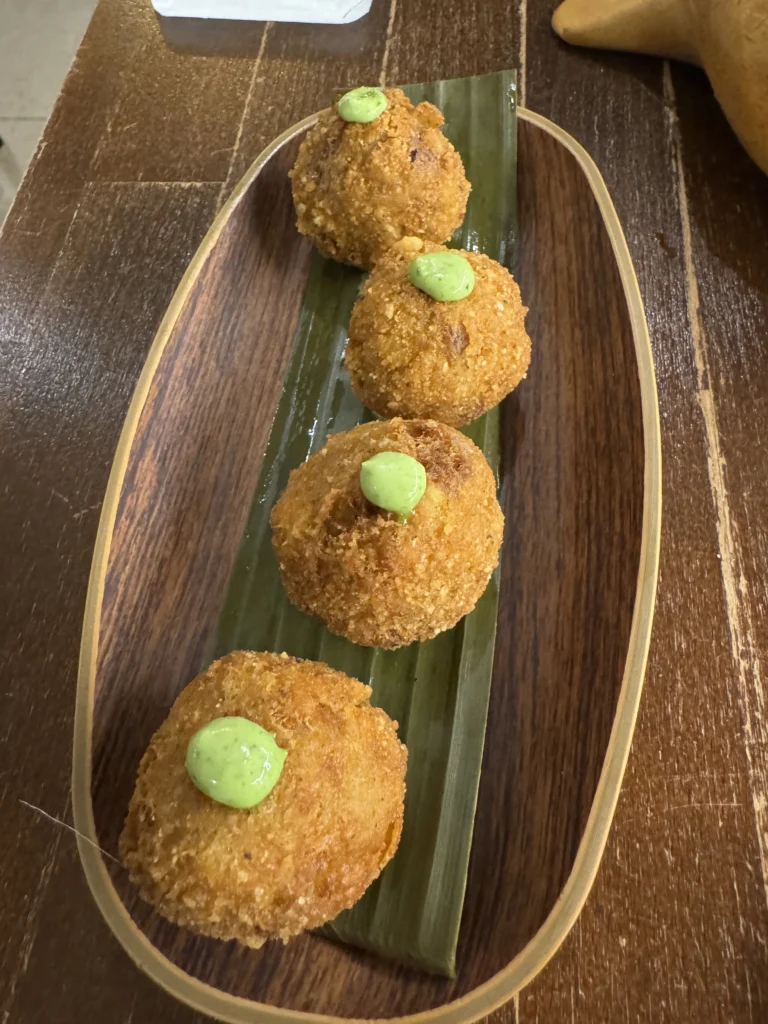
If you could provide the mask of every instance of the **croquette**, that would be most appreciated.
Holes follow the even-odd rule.
[[[457,250],[471,264],[476,284],[468,296],[457,301],[438,302],[409,282],[409,265],[420,253],[446,251],[445,247],[406,237],[381,257],[367,280],[364,292],[352,311],[345,359],[354,392],[369,409],[384,417],[431,418],[456,426],[464,425],[496,405],[524,379],[530,363],[531,343],[525,329],[525,312],[517,283],[506,268],[483,254]]]
[[[183,690],[143,756],[120,845],[122,859],[141,894],[166,918],[195,932],[257,948],[270,938],[287,939],[330,920],[360,898],[395,852],[401,835],[407,751],[396,735],[397,723],[369,703],[371,688],[326,665],[280,655],[238,651],[215,662]],[[224,806],[199,791],[185,769],[185,756],[190,739],[203,725],[223,716],[242,716],[270,731],[287,756],[276,786],[262,802],[248,811]]]
[[[322,619],[330,630],[358,644],[390,648],[428,639],[449,628],[472,609],[484,591],[498,559],[504,520],[496,495],[494,475],[482,452],[465,436],[448,425],[426,420],[398,420],[370,422],[330,438],[325,447],[292,472],[287,487],[272,511],[273,543],[288,596],[299,608]],[[426,471],[426,490],[407,521],[368,502],[360,486],[360,470],[364,462],[383,451],[405,453],[420,462]]]
[[[470,188],[460,156],[440,129],[444,119],[440,111],[428,101],[414,105],[399,88],[384,89],[388,104],[383,113],[369,123],[350,123],[339,117],[337,106],[323,112],[302,143],[291,176],[299,232],[309,237],[325,256],[368,269],[380,254],[406,234],[437,242],[446,241],[463,220]]]

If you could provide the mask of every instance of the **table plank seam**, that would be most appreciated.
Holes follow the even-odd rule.
[[[716,398],[711,383],[709,351],[705,334],[699,315],[700,297],[693,252],[691,225],[675,93],[669,60],[664,63],[663,82],[664,96],[672,123],[673,162],[676,175],[683,244],[686,294],[691,338],[693,346],[697,378],[697,399],[705,428],[707,468],[715,514],[720,566],[726,606],[731,652],[738,682],[738,697],[743,720],[745,751],[752,797],[763,884],[768,901],[768,773],[755,762],[752,749],[757,720],[760,746],[768,741],[762,734],[765,709],[746,577],[741,569],[744,561],[732,512],[725,475],[727,467],[721,447]],[[753,700],[756,705],[754,715],[750,707]]]

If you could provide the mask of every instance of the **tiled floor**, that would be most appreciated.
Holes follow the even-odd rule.
[[[0,225],[4,219],[28,163],[32,156],[61,86],[96,4],[96,0],[0,0],[0,137],[4,141],[0,151]]]

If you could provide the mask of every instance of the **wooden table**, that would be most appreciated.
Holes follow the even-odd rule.
[[[214,31],[216,56],[189,53],[192,39],[165,41],[148,0],[101,0],[0,240],[0,677],[3,692],[0,797],[0,1021],[4,1023],[186,1024],[203,1018],[176,1004],[136,970],[108,932],[87,892],[72,836],[21,801],[68,820],[73,699],[86,587],[99,510],[120,426],[150,342],[184,268],[224,197],[262,147],[284,128],[318,107],[336,86],[454,77],[519,66],[523,103],[559,123],[588,148],[607,180],[628,238],[644,297],[655,354],[663,429],[665,521],[657,615],[643,703],[622,797],[598,880],[579,922],[549,967],[494,1022],[597,1024],[601,1022],[756,1022],[768,1020],[768,730],[762,659],[768,651],[768,485],[763,444],[768,428],[768,181],[739,149],[700,71],[651,59],[570,49],[553,37],[548,0],[375,0],[369,17],[344,29],[262,24]]]

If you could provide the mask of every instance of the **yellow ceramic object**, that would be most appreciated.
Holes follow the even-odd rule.
[[[552,27],[566,41],[577,45],[642,52],[687,61],[702,66],[708,75],[717,98],[734,130],[753,159],[768,174],[768,0],[565,0],[554,13]]]

